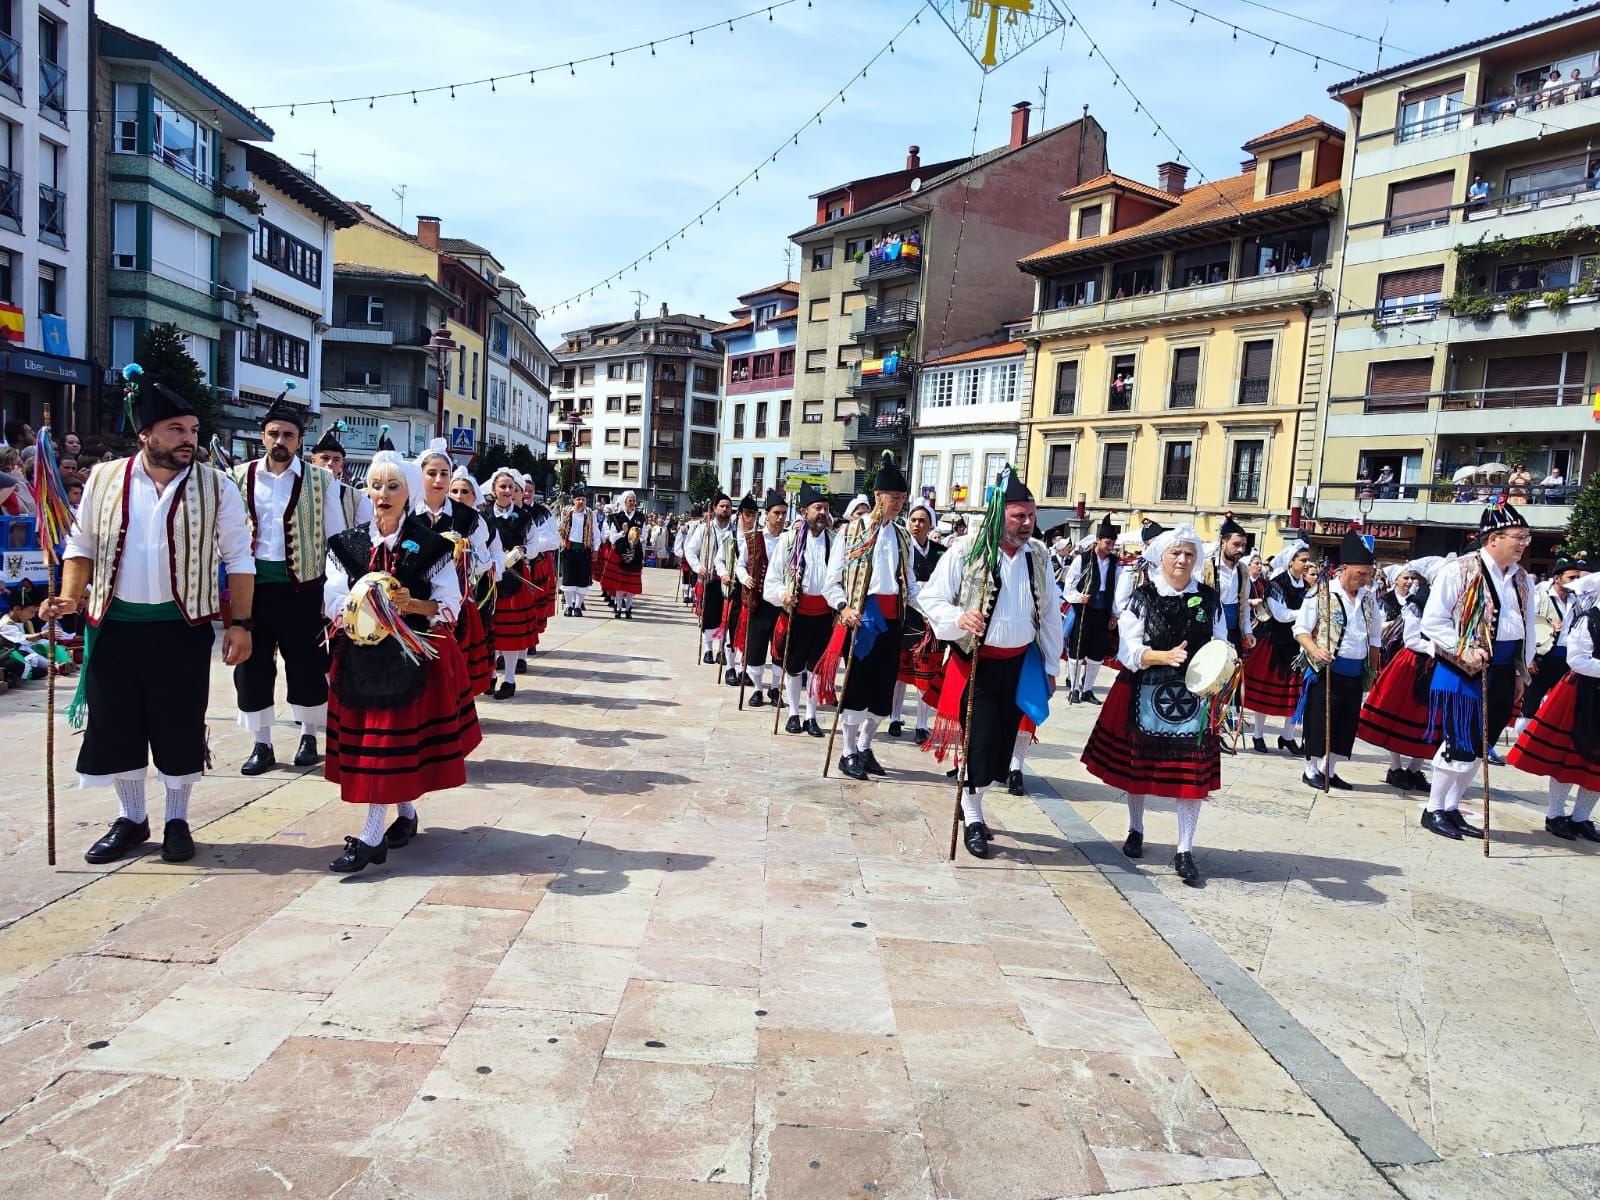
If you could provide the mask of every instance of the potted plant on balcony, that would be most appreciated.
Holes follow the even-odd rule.
[[[1547,308],[1552,312],[1560,312],[1566,308],[1571,297],[1571,293],[1568,288],[1563,287],[1544,292],[1542,298]]]
[[[1530,298],[1527,293],[1516,293],[1507,297],[1505,301],[1506,314],[1510,319],[1520,321],[1526,316]]]

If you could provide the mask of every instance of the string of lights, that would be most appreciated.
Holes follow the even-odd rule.
[[[1203,17],[1221,26],[1232,30],[1232,38],[1236,41],[1241,33],[1272,46],[1270,53],[1273,57],[1280,48],[1312,60],[1314,70],[1318,69],[1323,61],[1358,74],[1364,69],[1340,61],[1325,54],[1305,49],[1271,35],[1259,32],[1249,27],[1211,13],[1179,0],[1167,0],[1171,4],[1190,13],[1190,24],[1194,24],[1197,17]],[[1151,7],[1156,8],[1160,0],[1152,0]]]
[[[734,184],[675,231],[621,268],[545,308],[546,314],[553,314],[594,296],[599,289],[608,288],[630,271],[637,271],[641,265],[652,261],[655,252],[670,252],[673,241],[685,239],[692,227],[704,226],[706,218],[720,212],[723,204],[741,196],[742,189],[753,182],[759,182],[761,169],[776,161],[782,151],[798,144],[800,136],[814,125],[822,126],[825,113],[837,104],[844,105],[847,91],[866,77],[870,68],[887,55],[893,55],[895,43],[914,25],[919,25],[921,13],[929,6],[925,0],[912,15],[890,38],[885,44],[810,116]]]
[[[1381,49],[1390,49],[1409,54],[1414,52],[1388,42],[1381,36],[1377,38],[1323,22],[1296,12],[1275,7],[1257,0],[1238,0],[1238,2],[1312,25],[1322,29],[1377,46]]]

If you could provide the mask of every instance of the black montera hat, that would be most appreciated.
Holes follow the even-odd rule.
[[[1345,566],[1373,565],[1376,557],[1364,538],[1358,531],[1352,530],[1345,534],[1340,546],[1340,565]]]
[[[873,491],[905,493],[909,491],[909,484],[902,470],[894,462],[892,452],[885,451],[881,462],[877,470],[873,485]]]

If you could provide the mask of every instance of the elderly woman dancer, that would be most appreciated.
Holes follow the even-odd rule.
[[[334,627],[325,779],[339,784],[342,801],[367,806],[366,822],[360,836],[346,838],[346,851],[329,865],[334,872],[349,873],[386,860],[388,849],[403,847],[419,832],[414,802],[424,794],[465,784],[464,759],[482,742],[465,661],[450,631],[462,603],[451,543],[410,510],[424,491],[419,470],[392,452],[379,451],[367,472],[367,490],[374,507],[373,523],[345,530],[329,540],[323,611]],[[372,645],[357,645],[345,627],[346,608],[353,586],[374,571],[392,576],[400,585],[388,598],[407,628],[424,638],[436,656],[410,655],[393,634]],[[399,812],[386,831],[384,825],[391,805]]]
[[[1245,657],[1243,706],[1252,712],[1252,745],[1255,753],[1269,753],[1265,738],[1268,716],[1284,718],[1283,732],[1277,736],[1277,747],[1298,758],[1301,750],[1294,736],[1294,715],[1298,707],[1302,680],[1292,666],[1299,651],[1294,635],[1294,623],[1308,589],[1304,578],[1311,563],[1311,550],[1305,542],[1295,541],[1272,559],[1261,618],[1256,621],[1256,643]]]
[[[494,677],[493,663],[481,614],[471,595],[471,583],[491,564],[489,525],[472,504],[459,502],[450,497],[453,467],[444,438],[435,439],[415,461],[423,480],[422,496],[413,504],[413,512],[435,532],[453,542],[458,578],[464,598],[453,629],[465,660],[474,695],[492,692]]]
[[[1086,770],[1127,795],[1129,832],[1122,851],[1130,858],[1142,857],[1145,802],[1152,795],[1175,800],[1179,830],[1173,869],[1186,884],[1196,885],[1200,877],[1191,852],[1202,801],[1220,787],[1220,741],[1210,730],[1208,706],[1184,686],[1185,663],[1211,639],[1228,639],[1227,626],[1217,591],[1194,577],[1202,541],[1192,525],[1184,524],[1150,541],[1143,554],[1153,567],[1148,582],[1134,588],[1119,618],[1119,658],[1123,667],[1107,697],[1083,753]]]

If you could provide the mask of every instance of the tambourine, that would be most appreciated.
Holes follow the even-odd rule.
[[[392,634],[390,614],[396,612],[393,597],[402,587],[394,576],[384,572],[370,572],[362,577],[352,586],[344,606],[343,630],[352,643],[363,646],[376,645]]]
[[[1239,668],[1239,655],[1232,643],[1226,640],[1215,639],[1206,643],[1189,658],[1184,678],[1184,686],[1192,694],[1204,700],[1220,692],[1233,680]]]
[[[506,570],[510,571],[519,566],[526,559],[526,551],[524,546],[517,546],[506,553],[504,563]]]

